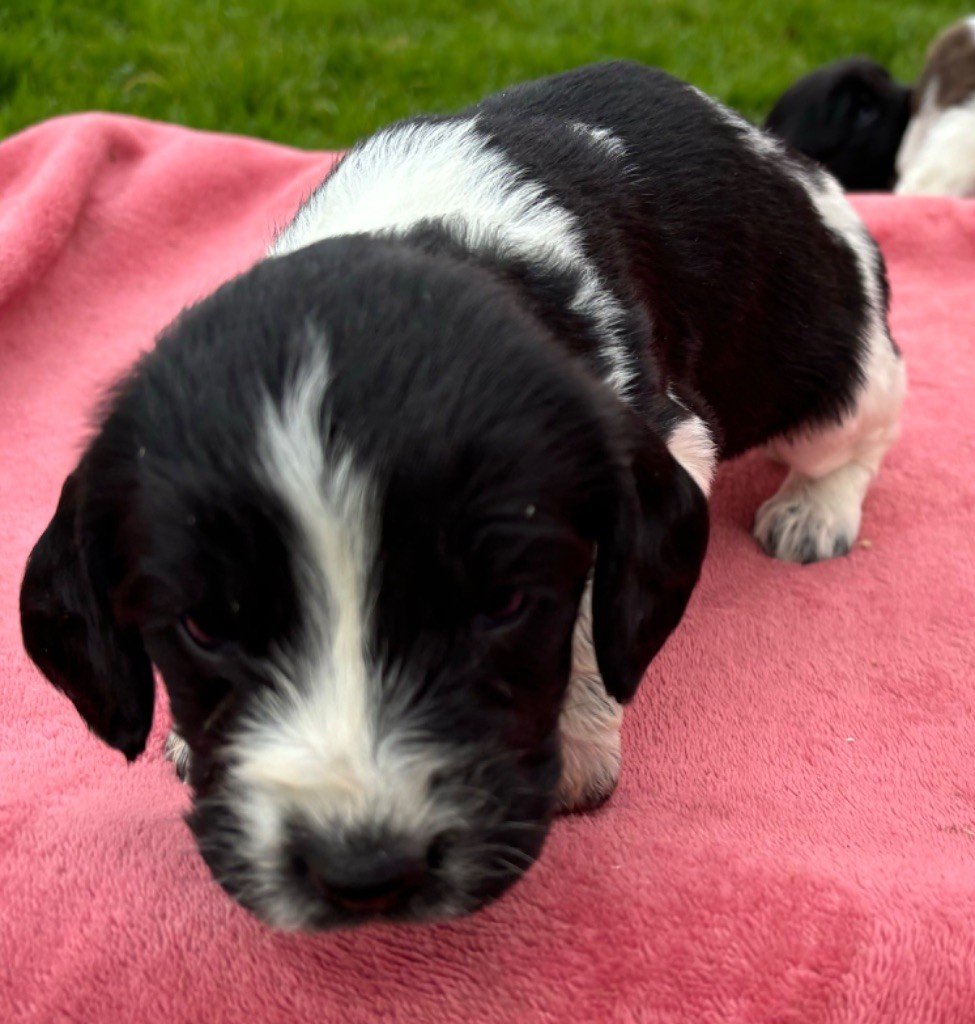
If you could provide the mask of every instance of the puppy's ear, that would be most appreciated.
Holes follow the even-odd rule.
[[[55,515],[29,556],[20,595],[22,636],[27,653],[47,678],[69,697],[91,730],[103,741],[123,753],[130,762],[144,750],[153,715],[154,685],[152,670],[137,629],[118,624],[112,608],[110,586],[114,524],[106,516],[82,529],[86,460],[66,479]]]
[[[610,511],[598,541],[593,586],[593,637],[598,666],[608,693],[622,703],[632,698],[649,663],[679,622],[699,576],[708,541],[709,521],[706,497],[682,466],[678,464],[658,436],[642,424],[635,425],[630,465],[620,470]]]

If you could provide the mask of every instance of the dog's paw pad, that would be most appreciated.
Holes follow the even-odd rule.
[[[189,746],[176,731],[172,729],[167,737],[164,749],[164,757],[173,764],[177,777],[184,783],[188,783],[191,754]]]
[[[823,501],[812,487],[804,493],[789,495],[776,495],[761,506],[755,519],[754,536],[767,554],[781,560],[806,564],[846,555],[855,541],[859,526],[859,505],[850,508],[841,503]]]

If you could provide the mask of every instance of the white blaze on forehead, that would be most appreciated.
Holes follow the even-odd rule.
[[[377,548],[377,509],[373,486],[350,450],[326,451],[323,405],[328,387],[327,362],[323,355],[296,374],[280,405],[268,400],[260,426],[262,471],[283,502],[298,536],[291,554],[301,622],[297,641],[271,654],[272,687],[262,694],[234,737],[228,752],[231,787],[237,791],[255,859],[278,856],[284,819],[292,815],[312,825],[408,824],[414,829],[428,814],[429,775],[440,766],[420,743],[410,743],[410,723],[393,721],[381,736],[378,726],[382,685],[369,657],[373,596],[370,589]]]
[[[329,784],[350,792],[361,789],[374,745],[374,709],[370,705],[366,627],[369,610],[368,580],[374,552],[368,485],[347,452],[325,454],[323,404],[328,384],[327,364],[323,356],[297,376],[279,408],[269,401],[262,426],[264,468],[297,527],[298,549],[292,552],[302,623],[301,651],[280,657],[279,682],[283,698],[260,727],[264,751],[255,751],[247,773],[275,786],[301,788],[326,765]]]

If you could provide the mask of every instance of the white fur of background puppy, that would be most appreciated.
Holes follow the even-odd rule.
[[[898,182],[894,191],[904,195],[944,195],[964,198],[975,196],[975,15],[957,23],[937,37],[929,49],[925,66],[915,88],[912,114],[897,157]]]

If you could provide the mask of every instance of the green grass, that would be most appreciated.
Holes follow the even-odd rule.
[[[887,64],[899,78],[915,77],[931,36],[970,7],[940,0],[759,0],[500,0],[292,0],[91,0],[1,0],[0,5],[0,136],[54,115],[88,109],[110,110],[317,148],[343,146],[382,123],[419,110],[452,110],[506,84],[605,57],[626,56],[662,66],[732,104],[749,117],[760,118],[783,87],[806,70],[841,56],[863,52]]]

